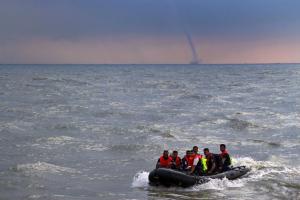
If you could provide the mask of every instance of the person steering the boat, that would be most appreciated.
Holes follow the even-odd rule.
[[[219,171],[220,161],[220,156],[217,154],[210,153],[208,148],[204,148],[204,150],[203,151],[206,158],[207,169],[207,173],[205,174],[209,175],[217,173]]]
[[[171,168],[172,161],[172,157],[168,155],[170,154],[169,153],[168,150],[165,150],[164,149],[163,154],[158,160],[156,166],[156,168]]]
[[[222,163],[222,166],[220,166],[220,170],[222,171],[226,171],[230,170],[230,168],[232,164],[231,158],[227,150],[226,149],[226,145],[224,144],[220,144],[220,151],[221,151],[220,155]]]
[[[180,170],[181,168],[181,159],[178,155],[178,151],[174,150],[172,153],[171,158],[172,156],[172,161],[171,168],[173,169]]]

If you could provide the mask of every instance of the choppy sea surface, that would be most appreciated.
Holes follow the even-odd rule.
[[[249,199],[300,199],[300,64],[276,65],[93,65],[0,65],[0,199],[55,199],[59,200],[90,199]],[[207,147],[217,154],[219,143],[226,143],[236,165],[246,165],[252,168],[251,172],[242,179],[230,181],[226,179],[211,181],[205,184],[183,189],[174,187],[169,188],[148,186],[148,177],[163,149],[179,150],[181,156],[195,144],[202,148]]]

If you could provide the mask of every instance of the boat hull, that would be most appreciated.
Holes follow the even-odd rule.
[[[150,172],[149,177],[148,176],[150,185],[158,186],[159,185],[163,185],[169,187],[169,186],[173,186],[188,187],[197,184],[202,184],[207,182],[211,179],[219,179],[226,178],[230,180],[236,179],[239,178],[244,175],[248,172],[250,171],[250,169],[244,166],[239,166],[241,167],[235,167],[228,171],[221,173],[213,175],[207,176],[199,176],[189,175],[183,172],[171,169],[163,168],[154,169],[154,170]]]

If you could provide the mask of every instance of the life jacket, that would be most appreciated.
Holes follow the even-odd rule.
[[[194,165],[194,161],[197,157],[199,159],[198,163],[202,158],[203,156],[200,154],[195,154],[191,156],[190,157],[188,161],[189,161],[189,166],[193,166]]]
[[[159,160],[160,166],[160,167],[165,168],[170,168],[172,160],[172,157],[170,156],[169,155],[168,159],[165,159],[162,155]]]
[[[208,169],[207,164],[207,159],[203,157],[201,159],[202,166],[202,170],[205,174],[207,171],[207,167]]]
[[[226,159],[223,164],[224,165],[228,166],[232,164],[232,161],[230,156],[227,150],[225,148],[225,150],[221,152],[220,156],[223,161],[223,158],[227,157],[225,156],[228,155],[229,159]]]
[[[200,154],[196,154],[195,157],[199,157],[197,158],[202,159],[203,157],[204,156]]]
[[[227,150],[223,150],[225,151],[222,151],[220,155],[222,158],[226,156],[226,154],[229,154]]]
[[[195,174],[200,175],[202,175],[206,173],[207,171],[207,161],[205,157],[202,157],[198,162],[195,169]]]
[[[178,155],[175,160],[176,167],[180,167],[181,163],[181,159]],[[172,160],[173,161],[174,161],[173,157]]]
[[[190,155],[192,156],[186,157],[188,164],[188,166],[193,166],[193,162],[194,162],[195,155]]]

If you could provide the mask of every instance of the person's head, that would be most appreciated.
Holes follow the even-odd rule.
[[[226,150],[226,145],[224,144],[220,144],[220,151],[222,152]]]
[[[194,146],[192,151],[197,154],[198,152],[198,146]]]
[[[191,156],[192,154],[190,150],[187,150],[186,152],[186,156]]]
[[[174,150],[172,154],[172,155],[175,159],[178,155],[178,151]]]
[[[164,158],[168,158],[169,157],[169,153],[168,150],[164,150],[163,152],[163,156]]]
[[[204,150],[203,151],[205,156],[208,156],[210,153],[208,148],[204,148]]]

